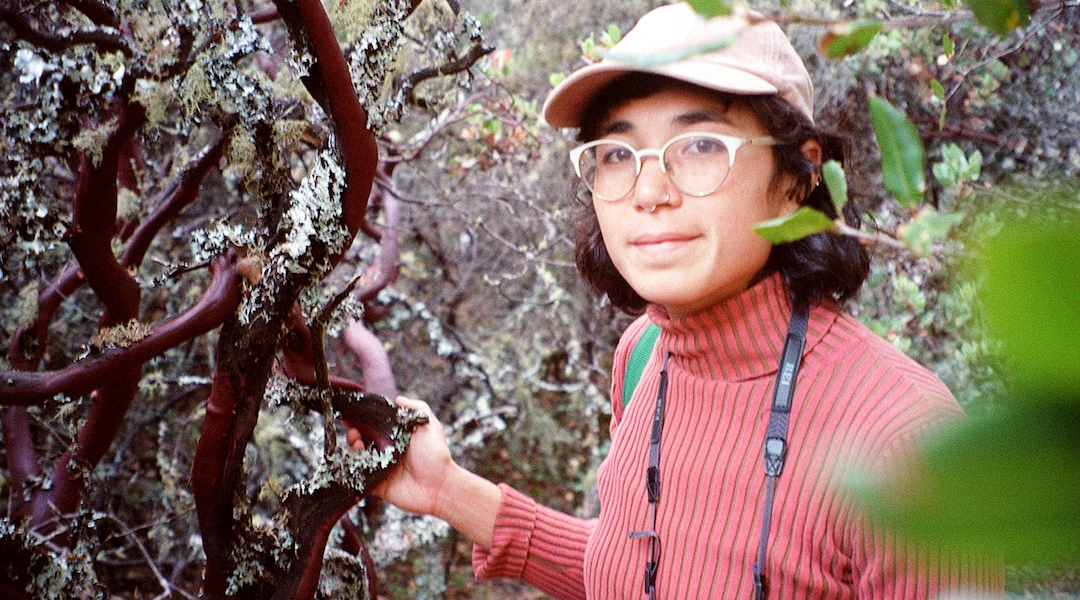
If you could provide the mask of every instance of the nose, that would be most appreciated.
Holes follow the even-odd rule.
[[[672,204],[672,198],[678,198],[678,193],[668,175],[661,169],[659,156],[654,160],[650,160],[655,157],[643,157],[641,170],[636,181],[633,193],[633,201],[635,206],[647,212],[653,212],[657,206],[664,204]]]

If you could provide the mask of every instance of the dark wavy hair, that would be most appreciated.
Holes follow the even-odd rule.
[[[792,193],[803,199],[800,204],[818,209],[834,220],[838,215],[824,184],[813,188],[812,180],[817,166],[801,153],[801,148],[808,140],[816,140],[822,147],[823,161],[844,159],[845,146],[840,137],[819,129],[794,107],[774,95],[734,95],[716,91],[659,75],[636,72],[622,76],[610,83],[594,96],[583,114],[579,136],[581,143],[597,139],[599,129],[613,111],[630,101],[644,98],[668,89],[686,89],[710,95],[726,106],[736,103],[751,109],[768,133],[780,143],[773,147],[776,168],[771,185],[779,185],[785,175],[795,179]],[[826,233],[818,233],[794,242],[775,245],[766,264],[754,282],[776,272],[780,273],[793,299],[802,298],[812,303],[827,301],[844,302],[857,294],[869,271],[869,256],[861,244],[853,238]],[[641,314],[648,302],[636,293],[616,269],[607,251],[587,188],[579,184],[574,191],[576,196],[585,200],[577,218],[575,260],[586,282],[597,291],[608,296],[614,306],[631,314]],[[854,202],[848,202],[844,209],[844,222],[853,227],[858,227],[862,219]]]

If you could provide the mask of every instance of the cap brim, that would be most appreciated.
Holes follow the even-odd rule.
[[[751,95],[765,95],[778,93],[778,88],[763,79],[741,70],[714,63],[696,62],[692,60],[678,62],[644,68],[606,60],[580,69],[569,76],[550,93],[543,106],[543,114],[546,122],[555,127],[579,127],[583,112],[597,92],[623,74],[634,72],[646,72],[659,74],[714,90],[736,94]]]

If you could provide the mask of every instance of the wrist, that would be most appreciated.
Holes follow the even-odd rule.
[[[454,463],[440,488],[433,514],[448,523],[467,538],[485,548],[490,549],[495,520],[501,501],[501,492],[497,485],[465,469]]]

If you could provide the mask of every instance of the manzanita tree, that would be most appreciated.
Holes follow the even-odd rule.
[[[415,19],[419,1],[341,2],[329,10],[318,0],[236,3],[77,0],[0,5],[0,56],[4,111],[0,203],[0,259],[6,280],[27,282],[53,271],[51,279],[28,285],[0,384],[9,504],[0,526],[0,595],[7,597],[79,597],[99,595],[95,528],[105,515],[85,510],[82,502],[95,469],[109,451],[144,386],[144,365],[215,331],[211,383],[202,413],[189,483],[205,559],[200,590],[207,598],[312,598],[318,592],[330,533],[408,444],[410,431],[424,417],[395,407],[393,375],[379,341],[363,333],[363,308],[397,273],[396,201],[385,191],[404,150],[382,133],[414,100],[422,82],[463,72],[486,53],[476,21],[443,5]],[[272,404],[322,416],[324,445],[314,464],[276,499],[273,519],[254,519],[246,459],[262,410]],[[74,294],[96,329],[82,356],[57,357],[53,335],[74,342],[58,316]],[[324,337],[327,328],[344,324],[352,329],[350,348],[360,363],[366,385],[330,373]],[[333,581],[353,584],[350,598],[372,588],[362,566],[360,538],[346,519],[342,546],[352,557]],[[176,245],[176,232],[192,245],[188,264],[146,265],[163,246]],[[353,453],[337,443],[339,420],[361,431],[368,448]],[[325,290],[324,279],[344,261],[359,273]],[[41,427],[41,408],[65,422],[66,432]],[[355,257],[364,247],[382,249],[368,265]],[[175,588],[148,558],[166,597]],[[183,290],[203,286],[197,298]],[[409,43],[405,27],[418,30]]]

